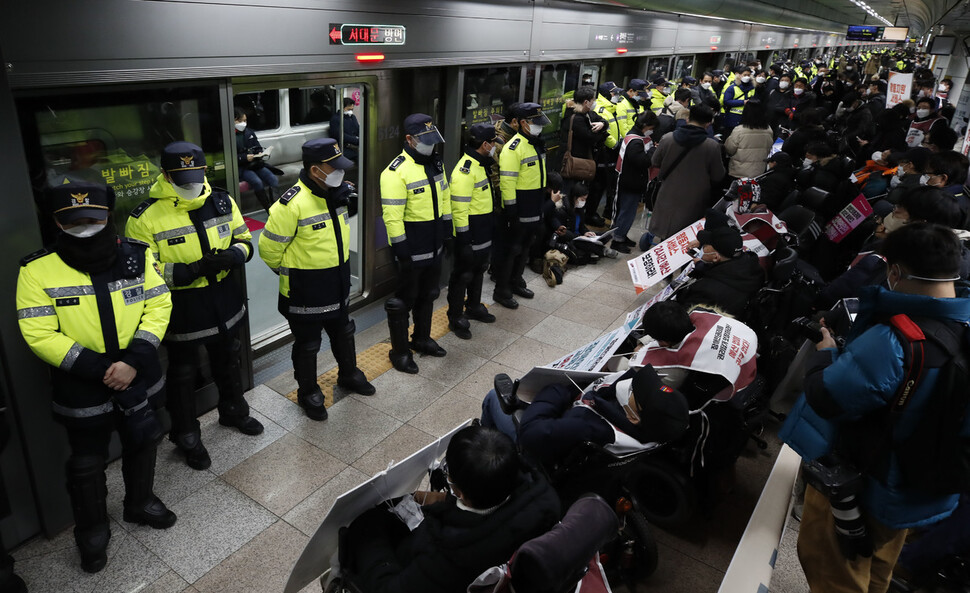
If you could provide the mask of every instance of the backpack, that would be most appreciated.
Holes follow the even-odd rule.
[[[879,433],[857,434],[856,444],[868,441],[869,447],[861,446],[861,458],[855,457],[860,466],[879,478],[884,478],[888,471],[887,456],[878,454],[889,442],[896,457],[903,486],[935,497],[970,491],[970,438],[961,435],[970,401],[970,330],[967,325],[928,318],[918,318],[918,323],[904,314],[891,317],[889,324],[903,346],[905,378],[888,408],[880,409],[878,421],[868,423]],[[924,369],[939,368],[932,396],[926,402],[920,418],[912,433],[904,439],[894,443],[892,433],[908,404],[911,394],[916,392],[926,374]],[[882,467],[873,467],[873,460],[882,457]]]

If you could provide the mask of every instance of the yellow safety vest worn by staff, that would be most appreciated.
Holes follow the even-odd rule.
[[[750,99],[754,94],[755,88],[745,91],[736,85],[725,86],[721,96],[722,112],[738,115],[742,115],[744,106],[745,105],[733,106],[728,109],[725,104],[728,89],[734,88],[731,100],[740,100],[742,101]],[[738,96],[739,90],[741,94]]]
[[[201,196],[190,200],[181,199],[161,174],[150,190],[150,198],[133,209],[126,225],[126,235],[147,243],[160,267],[163,279],[173,292],[173,312],[166,340],[181,342],[211,339],[234,327],[244,318],[245,306],[241,289],[227,280],[230,270],[223,270],[211,275],[198,277],[185,284],[178,283],[176,270],[179,266],[191,264],[214,250],[238,249],[246,262],[252,257],[251,235],[234,201],[223,189],[213,189],[205,180]]]
[[[490,163],[492,159],[479,155],[473,151],[467,150],[451,174],[451,204],[455,237],[459,244],[470,244],[474,252],[480,252],[491,247],[494,227],[493,210],[493,193],[489,175],[489,168],[483,162]]]
[[[112,413],[114,408],[111,398],[114,392],[103,384],[103,377],[111,363],[121,360],[134,367],[138,373],[132,385],[140,384],[149,397],[159,394],[164,384],[156,350],[166,332],[172,307],[172,300],[168,289],[158,272],[155,261],[146,244],[129,239],[121,239],[118,244],[118,260],[112,268],[94,276],[71,267],[54,251],[43,249],[21,260],[16,296],[18,324],[28,346],[40,358],[53,367],[53,411],[62,419],[81,422]]]
[[[668,95],[663,94],[660,90],[661,89],[654,87],[651,92],[651,109],[655,114],[659,115],[664,106],[664,102]]]
[[[546,157],[544,149],[540,152],[529,138],[520,133],[514,136],[504,148],[500,157],[500,185],[503,208],[515,206],[518,211],[519,222],[526,224],[537,223],[542,219],[540,213],[546,179]]]
[[[620,140],[619,130],[619,126],[614,107],[611,101],[598,94],[596,100],[594,111],[607,122],[607,128],[609,136],[605,139],[605,146],[611,149],[615,147]]]
[[[434,157],[427,157],[430,161],[425,165],[417,163],[409,146],[382,171],[380,179],[382,211],[390,245],[399,259],[408,258],[417,266],[430,265],[436,258],[441,257],[444,239],[452,235],[452,217],[449,184],[441,163]]]
[[[271,206],[268,219],[259,239],[259,255],[268,266],[279,275],[279,293],[278,310],[283,316],[297,320],[318,320],[336,316],[349,303],[350,285],[350,232],[346,202],[352,190],[346,183],[337,188],[323,188],[314,182],[302,170],[299,181],[283,194],[277,202]]]
[[[615,106],[615,112],[619,130],[618,138],[622,139],[634,125],[636,119],[640,112],[640,107],[637,101],[625,95],[623,100]]]

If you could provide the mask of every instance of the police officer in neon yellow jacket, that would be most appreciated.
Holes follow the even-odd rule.
[[[351,280],[349,215],[356,213],[356,193],[351,185],[343,181],[345,171],[355,164],[343,155],[335,139],[322,138],[308,141],[302,147],[303,169],[296,184],[284,193],[271,207],[266,225],[259,239],[259,256],[279,277],[279,311],[287,320],[294,338],[292,354],[299,403],[311,419],[322,420],[328,417],[323,395],[317,381],[317,358],[321,345],[321,331],[327,332],[338,367],[337,385],[363,395],[374,395],[375,389],[357,366],[354,336],[356,328],[348,313]]]
[[[495,286],[493,297],[496,302],[507,308],[515,309],[519,306],[512,294],[527,298],[533,298],[533,292],[527,288],[522,275],[527,261],[531,244],[542,227],[541,218],[541,208],[546,180],[546,148],[541,136],[543,128],[551,122],[537,103],[520,103],[512,114],[518,121],[519,132],[504,146],[499,159],[503,223],[501,248],[493,257]]]
[[[106,505],[105,465],[112,431],[119,430],[122,446],[122,471],[125,487],[123,520],[160,529],[171,527],[177,519],[153,493],[156,446],[163,431],[154,411],[164,399],[164,380],[156,351],[167,328],[172,305],[169,291],[159,274],[152,253],[143,242],[118,238],[109,216],[115,193],[101,184],[73,182],[55,186],[46,193],[44,206],[61,231],[52,247],[35,252],[22,260],[16,296],[18,324],[28,345],[35,354],[51,366],[54,417],[67,429],[71,452],[66,468],[67,482],[76,524],[75,535],[84,571],[97,572],[105,566],[110,531]]]
[[[180,141],[165,146],[161,156],[162,173],[150,190],[150,198],[135,208],[127,222],[125,235],[148,243],[162,270],[162,275],[172,292],[173,311],[165,342],[169,360],[167,407],[172,417],[170,438],[184,455],[189,466],[199,470],[208,468],[212,461],[201,440],[195,393],[195,378],[199,361],[199,346],[205,346],[219,395],[219,424],[234,427],[248,435],[261,434],[263,426],[250,416],[242,385],[239,332],[246,314],[242,291],[234,281],[233,271],[242,267],[253,255],[250,233],[234,201],[224,190],[211,187],[205,178],[206,160],[201,148],[191,143]]]
[[[449,326],[460,339],[471,339],[469,319],[491,324],[496,319],[481,302],[481,296],[484,274],[488,266],[494,231],[493,202],[493,187],[489,176],[499,140],[494,126],[484,123],[472,125],[469,131],[469,141],[452,174],[450,191],[455,243],[455,260],[449,282],[448,297],[448,310]]]
[[[382,171],[380,181],[382,210],[389,241],[399,267],[399,284],[394,296],[385,303],[392,347],[389,357],[395,369],[412,374],[419,372],[410,350],[441,358],[447,354],[430,335],[434,301],[440,292],[438,284],[444,252],[444,243],[452,239],[452,217],[449,184],[442,162],[434,152],[435,145],[444,141],[429,115],[413,113],[404,120],[405,149]],[[410,344],[407,339],[408,317],[412,309],[414,314],[414,330]]]

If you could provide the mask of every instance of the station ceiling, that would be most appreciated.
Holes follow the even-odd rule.
[[[733,19],[745,20],[797,27],[830,29],[836,26],[871,24],[884,25],[881,21],[872,17],[851,0],[681,0],[673,4],[668,0],[579,0],[593,3],[669,12],[678,12]],[[896,26],[909,27],[912,35],[920,36],[933,26],[944,25],[946,33],[970,33],[970,0],[860,0]]]

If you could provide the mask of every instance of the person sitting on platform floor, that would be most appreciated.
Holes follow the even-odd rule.
[[[697,235],[702,251],[690,276],[692,280],[675,294],[674,299],[688,307],[700,304],[712,306],[734,317],[740,317],[745,311],[751,299],[764,283],[764,273],[755,253],[742,251],[743,242],[740,233],[732,227],[722,226],[717,228],[701,230]]]

